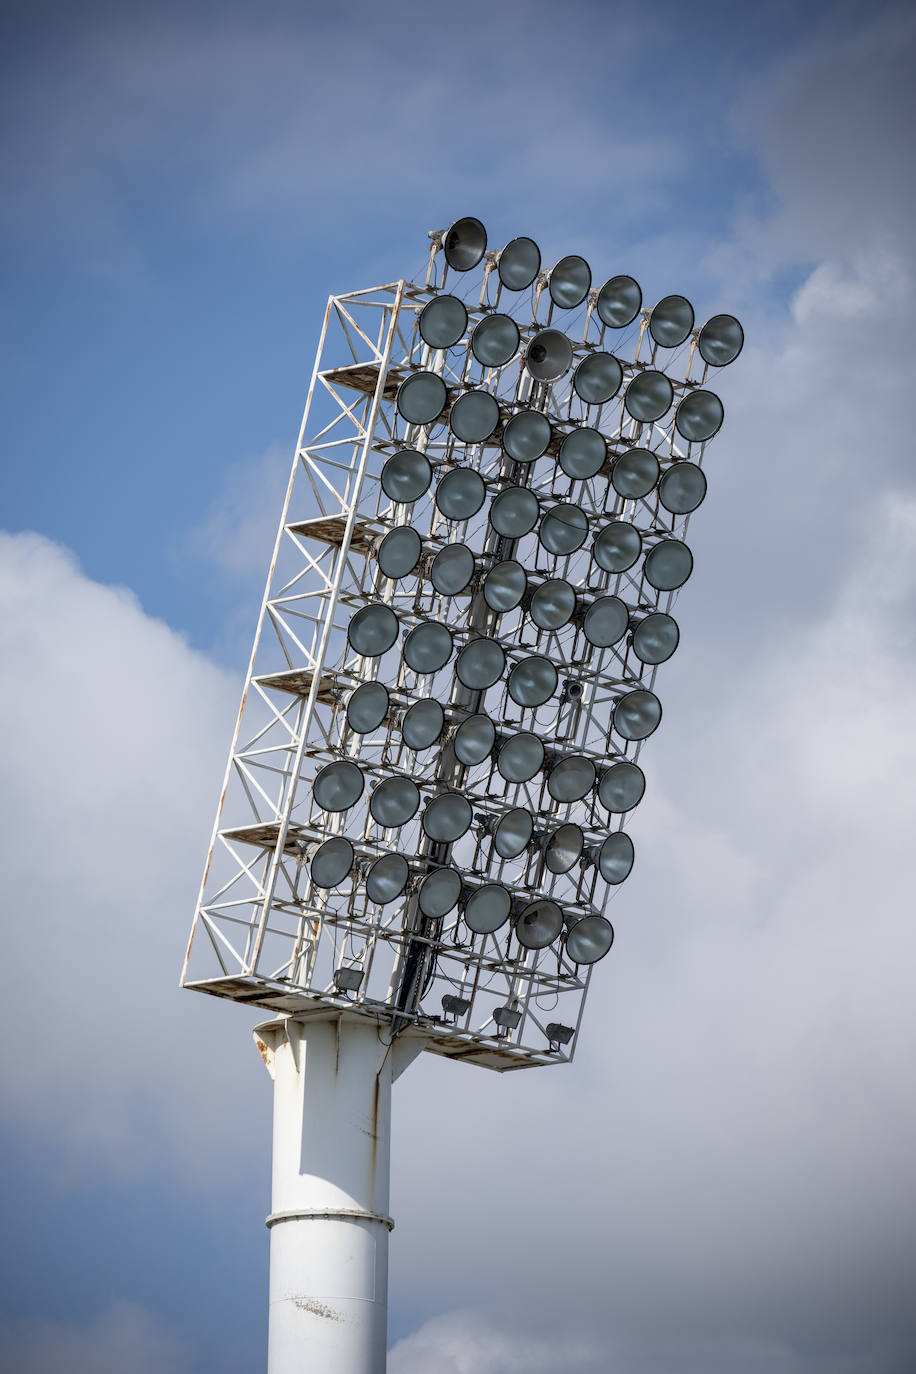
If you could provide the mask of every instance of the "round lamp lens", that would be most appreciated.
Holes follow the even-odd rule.
[[[464,543],[448,544],[438,552],[432,563],[429,576],[433,586],[440,595],[453,596],[465,590],[474,575],[475,562],[473,552]]]
[[[456,732],[454,742],[454,753],[459,762],[467,766],[473,766],[482,763],[490,754],[495,743],[496,733],[494,724],[486,713],[479,713],[465,719]]]
[[[588,479],[596,475],[605,464],[607,457],[607,446],[604,438],[595,428],[581,427],[568,433],[560,444],[558,460],[561,470],[572,479]]]
[[[503,448],[510,458],[519,463],[530,463],[543,455],[550,444],[552,433],[549,421],[541,412],[532,410],[522,410],[513,415],[505,425],[502,438]]]
[[[460,898],[462,885],[459,873],[452,867],[444,867],[430,872],[421,882],[418,889],[418,905],[422,914],[431,919],[441,919],[456,906]]]
[[[469,829],[472,819],[472,812],[470,804],[460,792],[448,791],[433,799],[425,809],[422,820],[422,827],[427,836],[436,843],[454,843]]]
[[[459,653],[456,663],[456,673],[461,683],[473,691],[485,690],[492,686],[501,676],[505,668],[505,657],[503,649],[496,641],[488,638],[474,638]]]
[[[675,424],[678,431],[688,442],[705,442],[717,433],[724,420],[724,408],[719,397],[709,391],[699,390],[693,392],[680,402],[675,414]]]
[[[409,865],[404,856],[396,853],[389,853],[376,860],[369,869],[366,879],[366,892],[370,901],[379,905],[385,905],[400,896],[407,884],[409,876]]]
[[[688,514],[697,509],[704,499],[707,491],[707,481],[704,473],[697,465],[684,461],[678,461],[664,473],[659,484],[659,499],[663,507],[673,514]]]
[[[455,345],[462,337],[467,326],[468,318],[466,307],[460,299],[451,295],[442,295],[430,301],[422,310],[419,317],[419,330],[422,340],[433,349],[448,349]]]
[[[534,241],[526,237],[518,237],[509,242],[499,255],[498,264],[498,273],[501,283],[509,290],[515,292],[527,289],[534,281],[540,269],[541,261],[540,250]]]
[[[592,964],[604,957],[609,951],[613,943],[614,935],[613,926],[603,917],[595,915],[585,917],[575,923],[569,928],[566,939],[566,952],[571,961],[578,964]]]
[[[492,435],[499,422],[499,405],[495,397],[485,390],[471,390],[462,394],[452,406],[449,417],[449,424],[452,431],[458,439],[467,444],[475,444],[482,443]]]
[[[505,887],[497,883],[487,883],[476,889],[468,898],[464,905],[463,915],[466,924],[470,930],[476,934],[488,934],[496,932],[505,924],[509,917],[511,909],[511,896]]]
[[[618,392],[623,380],[623,371],[620,363],[613,355],[605,352],[598,352],[590,355],[577,366],[573,378],[573,387],[577,395],[587,404],[602,404],[613,398]]]
[[[425,455],[413,449],[402,449],[387,460],[382,470],[381,479],[382,490],[388,499],[396,503],[410,503],[422,497],[428,489],[432,479],[432,468]]]
[[[570,822],[559,827],[550,838],[545,848],[545,866],[549,872],[556,875],[568,872],[579,860],[582,854],[584,842],[582,829],[577,825]]]
[[[435,497],[436,505],[445,519],[452,521],[461,521],[471,518],[482,508],[486,495],[486,488],[480,475],[472,469],[461,467],[456,467],[446,474],[438,484]]]
[[[525,367],[536,381],[549,383],[558,380],[572,366],[573,354],[572,345],[567,337],[558,330],[544,329],[537,332],[528,345],[525,356]]]
[[[598,797],[603,806],[611,813],[620,814],[630,811],[640,802],[645,790],[645,777],[638,765],[628,761],[621,761],[613,765],[602,774],[598,790]]]
[[[493,831],[493,847],[498,857],[508,861],[521,855],[531,841],[533,830],[533,818],[525,808],[513,808],[502,817]]]
[[[693,566],[693,558],[689,549],[683,542],[676,540],[664,540],[654,546],[646,556],[644,567],[646,581],[657,590],[664,591],[674,590],[682,586],[690,577]]]
[[[601,845],[598,856],[598,866],[600,874],[609,884],[616,885],[622,882],[628,877],[634,863],[634,846],[629,836],[622,831],[617,831],[608,836]]]
[[[452,636],[447,627],[437,622],[427,621],[414,628],[406,637],[403,650],[404,659],[410,668],[419,674],[428,674],[437,672],[443,668],[451,656],[453,645]]]
[[[471,337],[471,347],[474,357],[483,365],[489,367],[500,367],[507,363],[516,353],[519,347],[520,337],[518,326],[510,316],[503,314],[493,314],[483,319],[475,328]]]
[[[661,703],[652,692],[640,688],[625,694],[619,699],[613,713],[613,727],[625,740],[634,741],[645,739],[655,731],[661,719]]]
[[[410,424],[424,425],[432,422],[440,415],[446,404],[447,398],[447,390],[441,377],[431,372],[417,372],[402,382],[398,390],[396,402],[399,413]]]
[[[548,775],[547,786],[548,793],[556,801],[563,803],[578,801],[585,797],[594,787],[596,779],[596,768],[592,761],[582,756],[570,756],[562,760],[553,767]]]
[[[385,685],[376,681],[362,683],[356,688],[349,698],[346,709],[346,718],[348,727],[358,734],[370,733],[378,728],[386,718],[389,708],[389,695]]]
[[[492,502],[489,514],[490,523],[497,533],[512,540],[522,538],[534,528],[540,515],[540,507],[536,497],[528,488],[511,486],[501,491]]]
[[[504,613],[515,609],[520,603],[527,589],[527,577],[521,565],[513,560],[507,560],[495,565],[486,575],[483,582],[483,593],[485,602],[490,609],[498,613]]]
[[[515,930],[518,941],[525,948],[537,950],[548,947],[559,935],[564,924],[561,911],[557,904],[547,899],[543,899],[528,904],[522,911],[517,920]]]
[[[659,345],[666,348],[675,348],[685,341],[694,325],[694,311],[689,301],[678,295],[671,295],[660,301],[651,311],[649,323],[649,332],[654,341]]]
[[[583,632],[587,640],[595,647],[606,648],[616,644],[625,634],[629,624],[629,609],[619,597],[611,595],[597,599],[589,606],[583,621]]]
[[[529,608],[529,613],[532,620],[539,629],[550,631],[558,629],[568,622],[576,609],[576,593],[570,584],[562,579],[549,579],[538,587],[532,596]]]
[[[412,704],[405,714],[401,724],[402,737],[407,747],[415,751],[426,750],[438,741],[444,727],[444,712],[440,702],[432,699],[420,699]]]
[[[481,221],[474,217],[464,217],[455,222],[445,234],[443,246],[447,263],[454,271],[463,272],[471,270],[480,262],[486,249],[487,237],[485,228]]]
[[[625,397],[625,406],[628,413],[638,422],[653,422],[661,418],[669,409],[673,400],[673,388],[671,382],[663,373],[656,371],[645,371],[634,378],[628,386]]]
[[[544,757],[544,746],[539,737],[531,732],[520,732],[505,741],[500,748],[497,760],[497,768],[501,776],[508,782],[517,784],[529,781],[543,767]]]
[[[534,655],[520,660],[510,671],[507,684],[509,696],[516,704],[523,707],[534,708],[541,706],[555,694],[558,683],[558,674],[555,666],[546,656]]]
[[[359,609],[350,620],[347,633],[349,642],[354,652],[363,657],[378,657],[387,652],[396,641],[399,630],[399,623],[396,615],[389,607],[382,604],[373,604]]]
[[[398,526],[388,532],[381,541],[376,555],[379,568],[385,577],[396,580],[408,575],[414,570],[419,560],[422,549],[420,537],[412,526]]]
[[[632,638],[633,651],[638,659],[646,665],[655,665],[667,661],[676,650],[679,639],[679,630],[676,622],[671,616],[664,613],[656,612],[645,617],[634,630]]]
[[[333,813],[342,812],[354,805],[361,795],[364,787],[364,780],[362,772],[356,764],[345,760],[339,760],[325,766],[317,773],[313,786],[314,800],[321,809]]]
[[[635,563],[641,552],[642,543],[639,531],[629,522],[615,521],[602,528],[596,537],[592,551],[595,562],[606,572],[619,573],[627,570]]]
[[[640,499],[649,494],[654,488],[659,476],[659,464],[655,454],[644,448],[636,448],[628,451],[618,457],[614,464],[611,479],[613,487],[618,494],[626,499]]]
[[[599,291],[596,307],[599,318],[605,326],[616,329],[623,328],[631,324],[638,314],[642,304],[642,294],[638,283],[629,275],[618,275],[607,281]]]
[[[588,263],[578,255],[569,255],[560,260],[550,274],[548,290],[552,300],[560,309],[571,309],[577,307],[583,302],[591,286],[591,273]]]
[[[349,840],[339,836],[330,838],[318,846],[311,860],[310,869],[311,880],[316,887],[323,889],[330,889],[339,885],[350,872],[354,857],[353,847]]]
[[[744,333],[740,322],[732,315],[722,314],[713,317],[704,325],[699,334],[698,347],[701,357],[709,366],[722,367],[734,361],[741,351],[744,341]]]
[[[562,503],[551,508],[542,519],[538,536],[541,543],[548,552],[558,556],[568,555],[579,549],[585,541],[588,533],[588,519],[582,508],[570,503]]]
[[[416,784],[408,777],[389,777],[381,782],[372,793],[369,805],[370,814],[375,822],[383,828],[394,828],[403,825],[415,815],[420,803],[420,794]]]

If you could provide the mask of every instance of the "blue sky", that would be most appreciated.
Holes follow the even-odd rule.
[[[911,955],[915,500],[909,415],[913,352],[912,20],[901,5],[625,5],[578,2],[325,10],[295,5],[7,5],[0,104],[4,449],[1,514],[3,850],[8,905],[3,1210],[6,1220],[0,1359],[10,1369],[229,1371],[261,1367],[265,1327],[270,1093],[241,1008],[205,1005],[175,987],[269,550],[327,295],[418,272],[429,231],[469,212],[485,220],[494,244],[529,233],[549,260],[581,251],[598,279],[631,271],[650,301],[679,290],[706,316],[730,308],[745,321],[749,346],[722,385],[728,420],[712,452],[711,495],[692,528],[698,569],[681,603],[683,642],[666,680],[665,729],[651,745],[652,791],[634,834],[649,858],[628,886],[615,952],[592,993],[590,1042],[571,1069],[510,1083],[457,1066],[417,1063],[396,1089],[391,1374],[600,1374],[909,1374],[916,1344],[906,1279],[914,1270],[914,1025],[906,972]],[[407,1143],[434,1140],[417,1174]],[[549,1315],[530,1296],[552,1274]],[[499,1282],[485,1260],[498,1247],[508,1258]]]

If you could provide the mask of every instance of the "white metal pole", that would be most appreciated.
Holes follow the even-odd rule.
[[[270,1286],[268,1374],[383,1374],[386,1368],[388,1237],[394,1223],[389,1216],[391,1083],[424,1046],[420,1036],[390,1040],[389,1027],[361,1015],[336,1011],[310,1018],[285,1017],[257,1027],[254,1037],[274,1082],[272,1209],[267,1221],[270,1232]]]

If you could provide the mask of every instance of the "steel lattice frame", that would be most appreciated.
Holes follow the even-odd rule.
[[[661,368],[643,310],[629,329],[608,331],[595,312],[595,291],[576,310],[556,311],[540,275],[530,290],[513,297],[500,289],[491,254],[476,275],[450,273],[435,241],[425,284],[401,282],[329,299],[184,968],[182,985],[277,1011],[306,1015],[336,1006],[426,1030],[431,1050],[500,1070],[571,1059],[591,971],[570,961],[562,939],[542,951],[520,947],[511,922],[493,935],[473,935],[457,910],[435,923],[417,911],[416,883],[442,862],[458,867],[467,893],[482,882],[504,883],[517,907],[542,895],[556,901],[569,919],[605,909],[616,890],[600,877],[593,853],[628,817],[606,812],[594,793],[575,805],[552,800],[542,771],[526,784],[507,784],[490,759],[472,768],[457,765],[448,740],[468,710],[487,710],[503,738],[518,729],[535,732],[546,746],[548,764],[571,754],[591,759],[599,772],[617,759],[637,760],[642,742],[622,739],[612,728],[613,705],[627,690],[654,689],[656,673],[634,657],[629,635],[611,648],[596,649],[584,639],[580,616],[557,631],[538,631],[523,606],[502,616],[480,614],[479,579],[497,559],[486,501],[478,514],[460,524],[445,521],[434,502],[436,480],[458,463],[481,473],[489,499],[510,483],[529,486],[543,510],[573,500],[589,517],[589,539],[564,558],[546,554],[534,531],[511,548],[533,587],[558,576],[574,585],[581,608],[602,595],[620,596],[637,618],[656,610],[670,611],[678,593],[657,591],[645,581],[642,559],[622,574],[602,572],[590,554],[594,536],[609,520],[626,520],[640,529],[644,551],[666,538],[683,539],[689,517],[669,514],[654,488],[644,499],[623,499],[609,481],[614,458],[634,447],[650,448],[664,471],[686,458],[701,466],[705,444],[688,443],[675,431],[674,409],[653,425],[633,420],[622,403],[627,383],[643,370],[664,370],[673,383],[675,403],[701,385],[707,373],[692,336]],[[520,708],[509,698],[504,677],[469,706],[454,677],[454,662],[421,679],[402,660],[403,636],[426,619],[449,625],[457,650],[475,635],[498,639],[511,665],[535,653],[553,660],[565,685],[541,708]],[[398,774],[414,779],[424,804],[445,788],[461,789],[474,807],[475,827],[447,851],[428,844],[417,816],[396,831],[381,830],[367,810],[375,782]],[[522,351],[502,368],[485,368],[466,346],[434,352],[421,339],[417,322],[424,305],[446,290],[465,299],[471,328],[495,310],[514,316],[521,332]],[[546,326],[566,332],[578,362],[598,350],[612,351],[623,366],[624,384],[611,402],[588,406],[574,393],[570,373],[555,385],[535,384],[520,361],[533,332]],[[431,490],[409,506],[393,506],[380,488],[384,460],[403,447],[423,450],[435,470]],[[498,442],[507,418],[522,406],[543,410],[554,436],[545,457],[521,471]],[[449,406],[470,388],[486,389],[500,401],[500,424],[491,439],[476,445],[462,444],[448,427]],[[320,767],[343,757],[357,761],[368,783],[358,802],[343,813],[327,813],[315,805],[311,783]],[[359,658],[347,641],[353,611],[372,602],[391,606],[401,626],[394,648],[378,658]],[[439,372],[448,388],[448,405],[432,425],[406,425],[396,405],[399,384],[419,370]],[[566,433],[582,424],[599,430],[608,444],[608,461],[594,479],[572,480],[556,465],[557,447]],[[400,739],[399,716],[418,697],[435,697],[446,706],[445,746],[414,754]],[[382,576],[375,557],[378,541],[391,527],[409,524],[422,536],[424,555],[418,575],[395,581]],[[429,581],[429,558],[455,541],[474,550],[478,576],[466,597],[441,597]],[[407,856],[413,877],[405,898],[380,907],[365,896],[366,865],[391,850]],[[318,841],[345,834],[356,852],[355,870],[337,890],[318,889],[309,877],[309,859]],[[347,727],[345,707],[352,688],[375,677],[389,688],[392,710],[377,731],[359,736]],[[517,861],[496,859],[488,836],[495,820],[514,806],[525,806],[536,820],[534,841]],[[584,862],[554,875],[544,867],[544,842],[569,818],[584,831]],[[362,982],[350,995],[337,991],[333,973],[342,966],[360,969]],[[471,1005],[455,1018],[441,1015],[441,996],[451,992]],[[497,1025],[492,1016],[498,1006],[518,1010],[517,1025]],[[557,1021],[574,1032],[564,1045],[547,1028]]]

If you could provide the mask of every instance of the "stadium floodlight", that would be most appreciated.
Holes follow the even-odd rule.
[[[421,1050],[499,1071],[567,1062],[574,1054],[589,982],[614,945],[610,900],[624,901],[635,850],[626,829],[647,788],[640,753],[663,719],[657,676],[680,645],[672,603],[694,568],[686,527],[707,493],[706,443],[721,429],[725,409],[708,375],[739,357],[745,338],[736,318],[720,313],[698,328],[689,301],[671,294],[646,310],[640,285],[624,272],[593,286],[590,264],[574,253],[544,272],[536,243],[523,235],[492,251],[482,221],[467,216],[432,234],[428,276],[333,298],[328,307],[184,970],[183,985],[272,1013],[255,1034],[276,1086],[269,1374],[290,1374],[306,1363],[329,1374],[382,1374],[385,1352],[390,1100],[392,1082]]]

